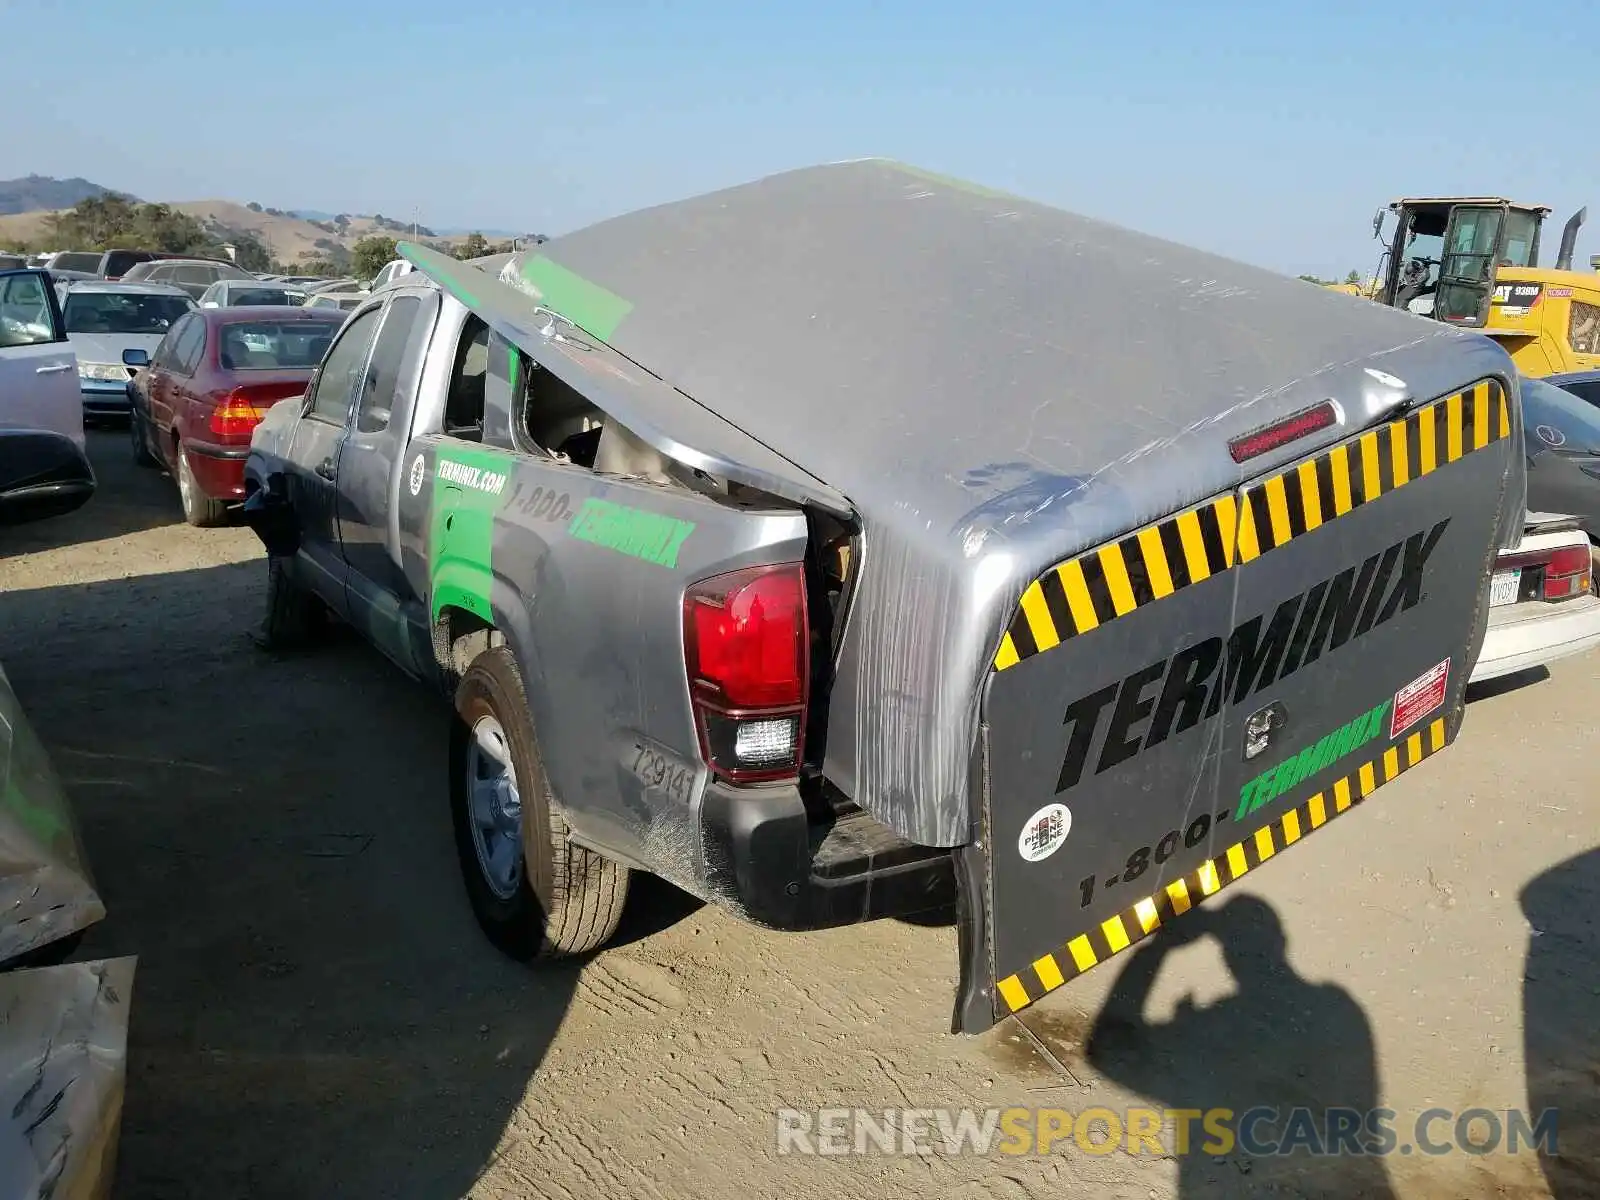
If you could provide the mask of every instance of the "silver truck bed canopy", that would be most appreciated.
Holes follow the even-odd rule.
[[[972,839],[969,781],[984,679],[1024,588],[1053,563],[1307,455],[1320,444],[1298,441],[1240,466],[1228,454],[1228,440],[1330,398],[1342,409],[1335,438],[1492,374],[1515,383],[1509,357],[1486,338],[1162,240],[880,159],[808,168],[601,222],[514,257],[500,276],[849,499],[864,525],[861,574],[843,644],[832,699],[825,771],[857,801],[903,835],[938,846]],[[1520,502],[1502,545],[1520,537]]]

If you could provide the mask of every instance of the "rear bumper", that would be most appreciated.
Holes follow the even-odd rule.
[[[218,446],[201,443],[185,442],[184,446],[195,481],[204,495],[215,500],[244,500],[244,463],[249,451],[249,446],[230,447]]]
[[[1472,682],[1481,682],[1560,660],[1600,646],[1600,597],[1588,595],[1553,603],[1531,601],[1491,611],[1488,628],[1481,653],[1470,678]]]
[[[754,923],[788,930],[825,928],[891,916],[907,916],[946,908],[955,902],[955,883],[952,852],[908,842],[851,805],[835,809],[814,798],[809,808],[798,787],[734,788],[713,782],[701,800],[701,827],[711,894]]]

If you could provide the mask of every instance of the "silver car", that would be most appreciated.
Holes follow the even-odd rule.
[[[77,356],[77,371],[85,417],[126,416],[131,409],[126,386],[135,371],[124,365],[123,351],[138,348],[152,354],[176,320],[196,307],[192,298],[183,290],[173,285],[87,281],[67,284],[62,295],[63,317],[68,338]]]

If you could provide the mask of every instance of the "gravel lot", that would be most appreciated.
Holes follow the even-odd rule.
[[[109,914],[78,955],[139,955],[118,1200],[248,1197],[743,1197],[952,1195],[967,1200],[1263,1195],[1600,1196],[1600,931],[1600,810],[1589,747],[1600,688],[1592,655],[1475,699],[1459,744],[1227,893],[1266,902],[1220,903],[1196,938],[1157,939],[1067,988],[1014,1024],[974,1040],[946,1035],[956,953],[952,930],[890,922],[814,935],[766,934],[660,886],[639,887],[619,945],[582,966],[532,972],[502,959],[478,936],[458,881],[444,795],[446,723],[435,700],[349,636],[302,657],[272,659],[248,641],[261,604],[262,554],[248,530],[186,528],[169,479],[130,467],[125,433],[91,433],[101,493],[78,515],[0,533],[0,658],[74,797]],[[1386,1105],[1408,1118],[1428,1107],[1512,1109],[1551,1103],[1564,1085],[1589,1098],[1588,1114],[1567,1113],[1549,1186],[1536,1158],[1499,1155],[1324,1160],[1320,1167],[1189,1155],[1086,1154],[1069,1145],[1047,1156],[778,1156],[772,1114],[781,1107],[1023,1105]],[[1142,1016],[1131,999],[1159,961]],[[1527,916],[1519,893],[1538,878]],[[1274,949],[1273,913],[1288,941]]]

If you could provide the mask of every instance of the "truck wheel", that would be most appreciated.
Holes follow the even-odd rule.
[[[212,499],[203,495],[193,475],[186,450],[180,444],[177,450],[177,479],[182,507],[186,522],[192,526],[201,527],[215,527],[224,523],[227,516],[227,506],[225,502]]]
[[[270,555],[267,560],[267,586],[266,609],[257,641],[264,649],[276,651],[297,649],[309,643],[322,626],[328,613],[318,599],[289,578],[283,558]]]
[[[159,464],[148,448],[145,424],[136,407],[130,410],[129,425],[132,457],[135,464],[142,467],[154,467]]]
[[[630,870],[573,843],[545,777],[519,668],[508,648],[494,647],[474,658],[456,689],[451,745],[451,805],[460,865],[473,912],[488,938],[507,955],[522,961],[560,958],[596,950],[615,933],[627,893]]]

